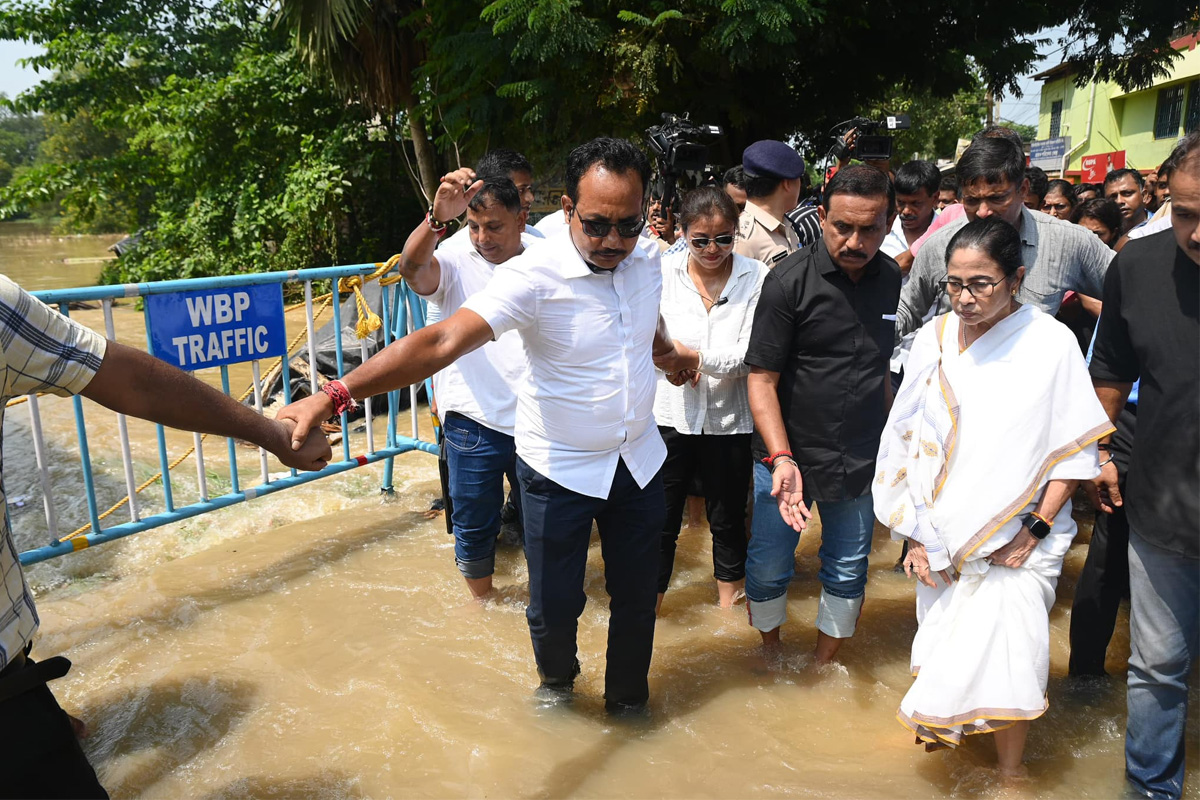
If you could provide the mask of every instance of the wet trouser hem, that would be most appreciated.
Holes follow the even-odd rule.
[[[750,623],[753,627],[761,632],[768,632],[780,627],[786,620],[786,608],[787,598],[786,593],[773,598],[761,601],[747,598],[747,606]]]
[[[853,598],[845,598],[832,595],[823,589],[820,595],[816,626],[819,631],[834,638],[849,638],[853,636],[861,610],[863,595]]]
[[[494,574],[495,568],[495,554],[486,558],[472,561],[464,561],[456,558],[456,564],[460,572],[464,578],[473,580],[485,578]]]

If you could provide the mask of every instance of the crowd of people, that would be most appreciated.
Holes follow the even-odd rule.
[[[1091,495],[1097,521],[1071,613],[1071,675],[1102,676],[1121,598],[1131,597],[1126,776],[1140,796],[1178,798],[1182,794],[1188,679],[1200,637],[1200,311],[1200,134],[1190,134],[1149,178],[1135,170],[1114,170],[1101,185],[1072,185],[1028,167],[1017,134],[994,125],[977,134],[948,177],[929,162],[841,164],[817,192],[809,192],[804,159],[784,141],[756,141],[724,176],[664,204],[645,153],[626,139],[596,138],[569,153],[561,209],[529,226],[535,171],[523,155],[503,149],[447,174],[405,245],[399,271],[439,321],[399,340],[319,392],[281,409],[275,423],[251,421],[221,398],[190,396],[204,411],[164,423],[251,437],[298,467],[319,468],[330,455],[319,425],[368,397],[432,377],[448,472],[447,497],[457,567],[474,599],[492,593],[506,479],[522,526],[529,579],[528,623],[543,704],[569,703],[582,666],[575,643],[592,525],[599,531],[610,612],[604,686],[605,710],[620,716],[645,716],[656,618],[668,607],[675,552],[688,496],[700,496],[711,532],[716,603],[730,609],[742,597],[767,654],[780,647],[797,544],[819,513],[820,537],[815,662],[830,663],[856,631],[868,586],[868,561],[876,519],[904,544],[900,567],[917,582],[911,689],[898,701],[898,718],[928,750],[958,746],[968,734],[994,733],[1000,772],[1019,776],[1028,726],[1048,709],[1049,616],[1064,558],[1077,532],[1073,500],[1081,485]],[[87,395],[127,413],[161,419],[168,404],[133,408],[106,387],[142,362],[45,308],[14,286],[0,285],[6,325],[39,354],[36,364],[6,345],[6,396],[38,389]],[[37,620],[6,529],[0,564],[16,612],[0,618],[0,711],[14,714],[3,688],[13,675],[39,678],[27,648]],[[37,695],[48,732],[79,796],[104,796],[42,679]],[[158,365],[136,379],[162,381],[182,393],[198,392],[192,380]]]

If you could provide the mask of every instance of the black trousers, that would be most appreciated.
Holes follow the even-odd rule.
[[[1087,557],[1079,578],[1071,610],[1069,675],[1103,675],[1107,648],[1112,637],[1121,599],[1129,595],[1129,570],[1128,555],[1129,527],[1124,506],[1115,508],[1112,515],[1097,511]],[[1111,442],[1111,455],[1118,470],[1120,491],[1124,494],[1136,424],[1136,406],[1128,403],[1119,415]]]
[[[59,706],[49,688],[44,683],[0,703],[0,765],[0,798],[109,798],[76,739],[67,715]],[[23,666],[4,671],[6,676],[31,668],[35,662],[28,658]]]
[[[662,471],[666,505],[666,518],[662,534],[658,581],[658,593],[665,593],[670,581],[685,504],[694,478],[698,477],[713,540],[714,576],[717,580],[731,582],[744,579],[747,548],[745,520],[752,465],[750,434],[714,435],[710,434],[686,435],[671,428],[659,427],[667,449],[667,456]]]

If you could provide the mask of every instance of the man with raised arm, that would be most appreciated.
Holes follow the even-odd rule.
[[[518,486],[515,471],[516,391],[526,375],[525,358],[519,334],[512,330],[437,372],[434,381],[448,467],[451,521],[455,544],[455,561],[473,597],[482,598],[492,591],[496,541],[500,530],[505,475],[514,489]],[[438,305],[444,318],[450,316],[491,280],[496,266],[507,262],[535,240],[523,233],[524,217],[519,190],[508,177],[477,180],[473,171],[464,167],[443,177],[428,215],[411,233],[405,245],[400,270],[408,285],[419,295]],[[448,221],[466,212],[469,248],[434,248]],[[512,492],[519,512],[520,492]]]
[[[47,307],[6,278],[0,276],[0,430],[7,399],[40,391],[63,396],[80,394],[115,411],[181,429],[245,439],[271,451],[287,466],[311,470],[323,469],[332,453],[319,428],[296,435],[292,423],[268,419],[180,370],[145,353],[109,340]],[[70,663],[59,657],[38,663],[29,657],[38,622],[33,596],[24,578],[6,514],[0,538],[0,582],[5,592],[0,597],[0,729],[3,733],[0,797],[107,797],[77,740],[70,718],[58,705],[46,682],[64,676]],[[0,486],[0,508],[5,500]]]
[[[285,407],[279,416],[296,422],[298,438],[356,399],[417,382],[511,330],[520,332],[531,374],[518,391],[516,425],[517,475],[521,484],[530,593],[527,615],[541,685],[536,696],[551,703],[570,698],[580,666],[576,658],[577,622],[586,601],[583,585],[592,521],[599,526],[610,606],[605,697],[608,712],[643,714],[648,697],[648,675],[654,631],[659,541],[666,511],[660,471],[667,452],[651,414],[657,382],[652,352],[677,381],[689,377],[676,362],[682,361],[658,314],[662,283],[657,246],[640,242],[650,167],[645,155],[629,141],[602,137],[575,148],[568,157],[562,206],[569,228],[497,267],[490,283],[445,320],[400,339],[322,393]]]

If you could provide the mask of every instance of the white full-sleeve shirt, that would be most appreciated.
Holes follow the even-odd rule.
[[[646,486],[662,466],[667,451],[654,421],[653,408],[657,378],[651,357],[662,288],[660,262],[656,249],[639,246],[613,270],[595,274],[576,249],[566,229],[498,267],[486,289],[469,297],[462,306],[482,316],[497,338],[514,329],[520,333],[530,372],[518,393],[515,441],[518,454],[534,470],[570,491],[606,499],[621,458],[640,487]]]
[[[671,337],[702,353],[701,377],[697,385],[672,386],[660,372],[654,410],[658,425],[671,428],[683,434],[746,434],[753,430],[753,421],[748,402],[747,376],[751,370],[743,361],[753,325],[754,313],[768,269],[763,262],[734,253],[731,275],[711,311],[706,311],[703,300],[687,271],[689,252],[684,250],[665,253],[662,262],[663,285],[661,311]]]
[[[518,334],[512,331],[465,355],[434,375],[433,384],[439,415],[454,411],[498,432],[513,436],[515,431],[517,389],[527,375],[524,350]],[[465,249],[438,250],[435,254],[440,266],[439,286],[430,294],[425,296],[431,309],[436,309],[439,317],[449,317],[458,310],[469,297],[485,288],[493,276],[496,267],[485,259],[472,247]],[[537,240],[522,233],[522,246],[527,247]]]

